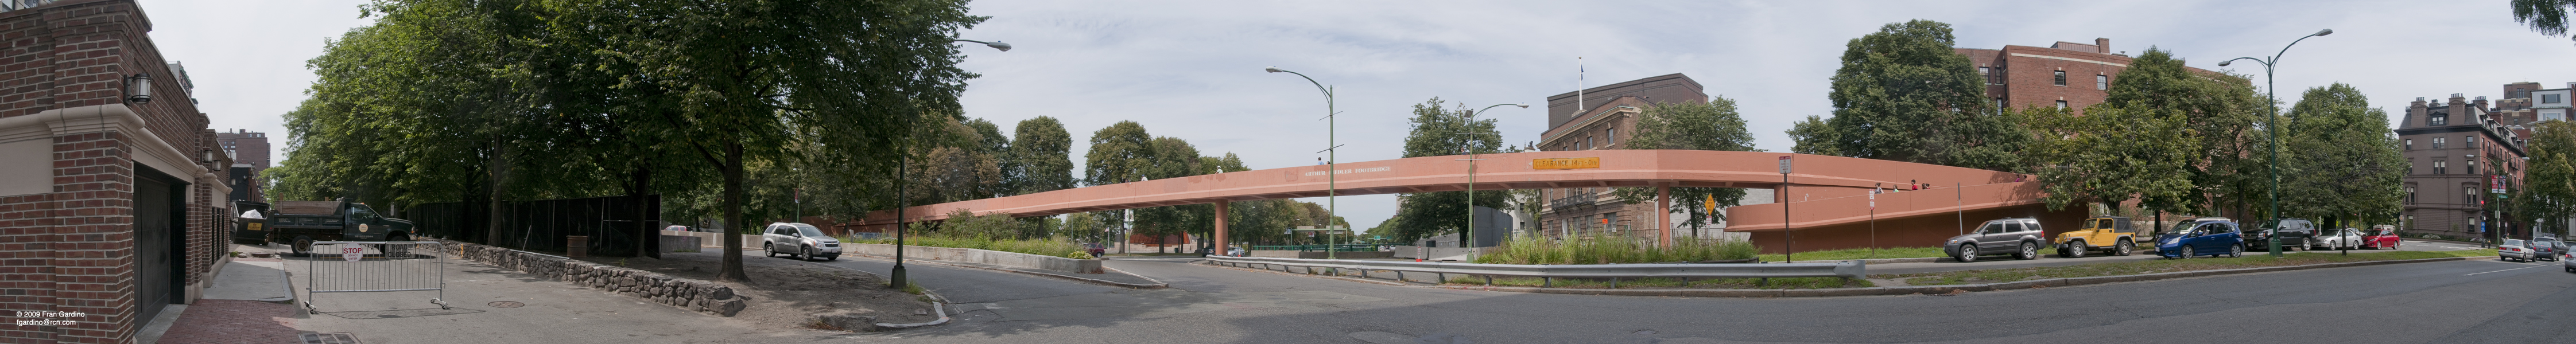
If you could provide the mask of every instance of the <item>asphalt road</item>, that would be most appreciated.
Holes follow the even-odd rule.
[[[1828,298],[1760,299],[1625,297],[1465,291],[1380,285],[1158,261],[1111,261],[1108,266],[1171,283],[1171,289],[1129,290],[990,271],[916,265],[910,269],[919,283],[963,303],[957,323],[925,329],[840,336],[856,342],[935,343],[1879,343],[1905,342],[2020,343],[2201,341],[2219,337],[2284,342],[2385,343],[2555,343],[2576,334],[2576,290],[2576,275],[2559,270],[2558,265],[2477,261],[2401,264],[1936,296],[1922,295]],[[845,258],[838,264],[882,273],[883,261]]]

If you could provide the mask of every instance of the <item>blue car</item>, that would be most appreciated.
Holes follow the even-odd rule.
[[[2166,258],[2186,259],[2198,256],[2221,256],[2242,257],[2245,250],[2243,235],[2237,223],[2225,218],[2211,217],[2203,217],[2185,220],[2176,224],[2172,230],[2161,234],[2156,238],[2157,254]]]

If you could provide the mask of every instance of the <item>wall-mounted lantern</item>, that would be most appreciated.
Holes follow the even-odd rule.
[[[151,100],[152,81],[151,76],[147,73],[139,73],[126,77],[127,92],[126,101],[137,104],[148,104]]]

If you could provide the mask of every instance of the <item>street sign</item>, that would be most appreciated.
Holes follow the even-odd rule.
[[[1868,195],[1869,205],[1869,209],[1875,209],[1875,195],[1878,193],[1876,189],[1873,189]]]
[[[1780,156],[1778,159],[1778,163],[1779,173],[1784,174],[1788,174],[1792,173],[1792,167],[1791,156]]]
[[[354,262],[360,261],[363,257],[364,253],[364,248],[361,244],[343,244],[341,248],[342,255],[345,261]]]
[[[1711,213],[1712,214],[1716,213],[1715,208],[1716,203],[1714,199],[1714,194],[1706,195],[1706,199],[1703,203],[1707,213]]]

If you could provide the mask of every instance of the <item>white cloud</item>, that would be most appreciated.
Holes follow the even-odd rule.
[[[971,46],[963,67],[981,74],[963,98],[970,116],[988,118],[1008,129],[1019,120],[1041,115],[1059,117],[1075,136],[1077,164],[1091,132],[1120,120],[1138,121],[1155,134],[1191,140],[1206,154],[1239,153],[1254,169],[1311,165],[1324,146],[1323,102],[1315,87],[1292,75],[1261,72],[1266,65],[1299,71],[1340,89],[1338,141],[1346,146],[1342,162],[1396,158],[1409,107],[1435,96],[1477,107],[1502,103],[1543,103],[1542,97],[1574,89],[1576,56],[1586,58],[1591,86],[1680,71],[1704,84],[1708,93],[1738,100],[1762,149],[1785,151],[1791,145],[1782,131],[1800,117],[1828,114],[1827,84],[1845,42],[1893,22],[1924,18],[1953,24],[1961,47],[2037,46],[2110,37],[2115,51],[2139,52],[2156,45],[2207,69],[2222,59],[2272,54],[2298,36],[2329,27],[2338,33],[2302,42],[2284,57],[2277,84],[2292,92],[2333,82],[2351,83],[2374,97],[2374,104],[2399,113],[2412,97],[2457,94],[2497,96],[2503,83],[2525,81],[2556,85],[2576,80],[2576,68],[2566,68],[2576,48],[2567,38],[2542,37],[2513,22],[2504,1],[2356,1],[1884,2],[1824,1],[1773,2],[1301,1],[985,1],[974,2],[975,14],[994,16],[963,38],[1011,42],[1010,53]],[[239,2],[142,0],[157,26],[153,37],[169,59],[188,62],[213,126],[284,133],[278,115],[294,107],[313,78],[301,64],[320,52],[322,42],[360,24],[354,0]],[[1495,108],[1510,142],[1532,142],[1545,127],[1541,109]],[[1343,214],[1363,229],[1393,214],[1392,195],[1344,197]],[[2235,71],[2260,75],[2261,68],[2239,63]]]

